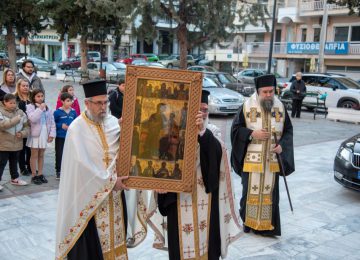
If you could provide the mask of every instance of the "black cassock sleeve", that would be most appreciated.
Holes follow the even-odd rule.
[[[206,129],[205,133],[197,138],[200,146],[200,162],[202,174],[206,192],[210,193],[218,190],[219,184],[219,178],[220,168],[222,156],[222,150],[220,142],[217,140],[209,129]],[[158,194],[158,205],[160,213],[164,216],[167,216],[169,210],[173,204],[176,204],[177,200],[177,193],[167,193],[165,194]]]
[[[205,188],[206,193],[211,193],[218,190],[219,184],[219,178],[220,170],[222,155],[222,148],[220,143],[209,129],[206,129],[205,133],[200,137],[199,135],[198,140],[200,147],[200,160],[201,170]]]
[[[233,121],[231,129],[231,143],[232,147],[231,158],[231,164],[235,172],[241,177],[243,166],[244,158],[246,154],[247,148],[250,142],[249,138],[253,130],[246,127],[246,123],[245,118],[243,111],[243,106],[241,106],[236,116]]]
[[[295,171],[294,155],[293,138],[293,127],[290,119],[286,110],[285,108],[285,119],[283,133],[279,141],[279,145],[280,144],[282,148],[282,152],[280,155],[282,159],[284,168],[284,172],[286,176],[290,174]]]

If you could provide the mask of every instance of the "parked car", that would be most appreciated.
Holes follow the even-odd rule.
[[[148,60],[147,56],[144,54],[131,54],[131,55],[121,59],[118,59],[117,62],[121,62],[125,64],[132,64],[133,60],[140,59],[142,59],[146,61]]]
[[[196,58],[194,55],[195,64],[197,65],[200,63],[198,62],[205,59],[205,54],[199,54],[201,55],[197,55]]]
[[[151,67],[158,68],[165,68],[165,66],[157,62],[150,62],[147,61],[143,62],[138,62],[132,65],[141,66]]]
[[[74,56],[76,57],[72,57],[66,60],[62,61],[58,63],[58,67],[63,70],[69,70],[73,68],[79,68],[81,65],[81,57],[79,56]]]
[[[207,72],[217,72],[217,69],[214,68],[210,66],[205,66],[195,65],[197,66],[192,66],[188,67],[188,70],[196,71]]]
[[[166,58],[162,60],[159,60],[159,64],[160,63],[166,67],[168,68],[179,67],[180,65],[180,55],[171,55]],[[187,66],[193,66],[195,65],[195,61],[192,55],[187,55]]]
[[[147,61],[152,62],[157,62],[159,61],[159,57],[157,55],[150,53],[145,53],[144,55],[146,56],[147,60]]]
[[[340,146],[335,158],[334,163],[334,179],[339,183],[344,186],[354,190],[360,191],[360,134],[358,134],[344,141]]]
[[[147,62],[147,60],[142,58],[137,58],[132,60],[131,65],[136,65],[143,64]]]
[[[239,82],[238,81],[235,77],[228,73],[220,72],[204,72],[204,76],[208,77],[218,82],[224,87],[235,91],[243,95],[244,96],[251,96],[255,91],[255,86],[253,85],[246,85]]]
[[[88,57],[92,59],[92,61],[96,62],[100,62],[101,56],[100,52],[98,51],[88,51],[87,53]],[[104,61],[108,60],[107,59],[103,54],[102,59]]]
[[[0,52],[0,70],[2,67],[2,69],[9,66],[9,60],[7,54],[4,52]]]
[[[242,95],[232,90],[225,88],[219,83],[208,77],[203,77],[203,89],[210,91],[208,106],[209,114],[232,114],[236,113],[241,105],[243,105],[245,99]]]
[[[360,84],[354,80],[350,78],[340,74],[322,73],[305,73],[302,78],[307,86],[307,91],[316,92],[323,94],[327,93],[326,105],[329,107],[333,107],[354,108],[359,106],[360,102]],[[284,91],[289,90],[292,82],[295,80],[295,73],[289,81],[284,84]],[[306,98],[305,96],[304,102],[306,102]]]
[[[254,84],[254,78],[259,77],[257,76],[265,75],[264,71],[263,71],[259,69],[246,69],[244,70],[243,70],[234,75],[241,83],[252,84]]]
[[[126,67],[126,65],[122,63],[115,62],[111,63],[103,62],[101,67],[105,70],[106,76],[106,81],[110,83],[117,83],[119,79],[125,79]],[[89,80],[95,79],[99,79],[100,77],[100,62],[89,62],[87,65],[88,72],[89,76]]]
[[[50,62],[45,59],[40,57],[28,56],[27,55],[27,60],[32,60],[35,66],[35,71],[41,71],[50,72],[50,75],[55,75],[56,73],[56,65],[54,65]],[[20,68],[22,67],[22,64],[25,59],[25,57],[22,57],[16,61],[17,67]]]

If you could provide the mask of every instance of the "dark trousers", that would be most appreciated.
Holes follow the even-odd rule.
[[[292,108],[291,117],[295,117],[300,118],[302,104],[302,100],[300,99],[293,99],[292,102]]]
[[[56,172],[61,172],[61,164],[63,152],[64,142],[65,144],[65,138],[56,137],[55,140],[55,166]]]
[[[22,171],[26,169],[30,172],[31,172],[30,163],[31,150],[30,148],[26,146],[27,139],[25,137],[23,140],[23,148],[19,153],[19,160],[18,158],[19,163],[19,167],[20,171]]]
[[[19,176],[18,169],[17,171],[18,156],[19,152],[17,151],[0,151],[0,180],[1,180],[4,170],[8,161],[9,161],[9,167],[11,178],[12,180],[18,178]]]

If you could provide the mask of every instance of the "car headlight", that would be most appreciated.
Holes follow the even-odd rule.
[[[351,161],[352,151],[349,149],[345,147],[340,147],[339,151],[338,152],[337,156],[342,159],[349,162]]]
[[[210,103],[219,104],[221,103],[220,99],[214,97],[210,95],[209,96],[209,101]]]

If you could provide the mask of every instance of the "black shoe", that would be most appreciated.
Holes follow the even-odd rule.
[[[35,176],[31,178],[31,182],[37,185],[41,185],[42,183],[42,182],[39,178],[38,176]]]
[[[243,229],[244,233],[250,233],[251,229],[251,228],[245,225],[244,224]]]
[[[43,183],[48,183],[47,179],[42,175],[38,175],[38,179]]]
[[[56,172],[56,179],[59,180],[60,180],[60,172]]]
[[[27,169],[23,169],[22,171],[21,169],[21,173],[23,176],[27,176],[31,175],[31,171],[30,173]]]

